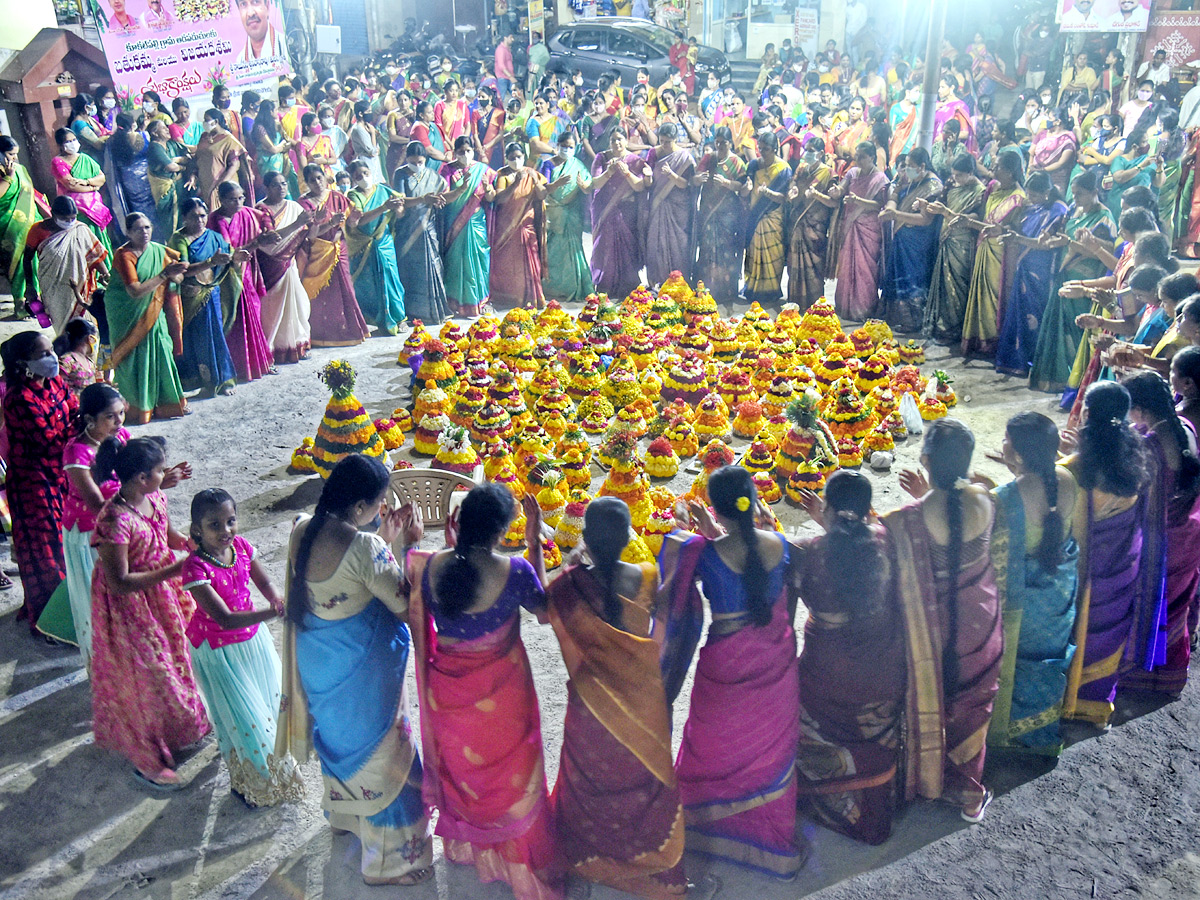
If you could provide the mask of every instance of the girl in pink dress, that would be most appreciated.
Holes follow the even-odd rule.
[[[94,474],[100,484],[117,475],[121,489],[101,508],[92,540],[100,555],[92,586],[92,649],[93,725],[97,745],[115,750],[133,763],[136,776],[145,784],[163,791],[181,787],[173,753],[198,741],[211,730],[193,675],[185,630],[196,606],[183,590],[180,577],[185,558],[175,559],[172,550],[187,550],[187,539],[171,527],[161,486],[165,475],[165,444],[161,438],[133,438],[123,445],[115,438],[108,438],[97,449]]]

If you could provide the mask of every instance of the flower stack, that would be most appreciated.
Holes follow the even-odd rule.
[[[467,428],[452,424],[442,430],[437,439],[438,448],[433,465],[434,468],[444,469],[461,475],[472,476],[479,461],[478,455],[471,443]]]
[[[489,400],[474,414],[470,427],[471,434],[475,439],[485,443],[502,440],[507,440],[514,436],[514,427],[509,413],[494,400]]]
[[[586,509],[590,499],[586,494],[572,496],[567,503],[554,535],[554,541],[563,550],[571,550],[578,546],[581,540],[582,531]]]
[[[374,421],[375,428],[384,444],[385,450],[390,451],[400,448],[405,442],[404,433],[392,418],[382,418]]]
[[[822,416],[829,425],[829,429],[835,437],[861,441],[876,423],[873,413],[866,406],[853,382],[848,378],[842,378],[835,383],[824,404]]]
[[[333,394],[326,407],[325,414],[317,430],[312,451],[313,466],[323,478],[327,478],[338,461],[352,454],[361,454],[378,459],[385,459],[385,446],[372,421],[353,392],[356,376],[354,368],[345,360],[337,360],[327,364],[317,374]]]
[[[823,347],[836,335],[842,333],[842,327],[832,303],[823,297],[817,301],[803,314],[798,331],[798,337],[815,339],[819,346]]]
[[[440,448],[438,440],[443,431],[447,428],[455,427],[446,414],[442,413],[425,415],[415,429],[414,436],[413,451],[419,455],[430,456],[436,456]]]
[[[432,339],[426,342],[424,356],[416,375],[418,381],[425,383],[433,381],[441,388],[445,390],[453,389],[457,384],[459,380],[453,365],[449,360],[447,347],[441,340]]]
[[[710,392],[702,399],[697,407],[697,415],[693,426],[699,440],[722,439],[730,435],[729,409],[718,393]]]
[[[808,391],[789,405],[786,414],[790,427],[783,439],[776,458],[775,475],[782,480],[788,480],[806,463],[815,462],[818,466],[832,461],[836,465],[837,455],[834,438],[828,427],[818,416],[819,396],[813,391]]]
[[[673,478],[678,472],[680,461],[666,436],[660,436],[652,441],[647,449],[645,464],[646,471],[651,477],[663,479]]]
[[[737,405],[737,413],[732,424],[732,431],[735,436],[748,439],[754,438],[762,429],[766,422],[762,405],[755,400],[747,400]]]
[[[957,405],[957,398],[954,389],[952,388],[953,380],[944,370],[934,370],[933,379],[935,383],[935,398],[939,401],[948,409]]]

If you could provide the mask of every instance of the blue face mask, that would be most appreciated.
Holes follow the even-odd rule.
[[[38,378],[52,379],[59,374],[59,361],[57,357],[51,354],[32,360],[26,361],[26,367],[31,376]]]

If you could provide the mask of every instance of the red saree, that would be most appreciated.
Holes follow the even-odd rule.
[[[962,561],[956,574],[945,571],[944,548],[935,544],[925,524],[920,501],[888,514],[883,521],[890,535],[899,602],[903,612],[908,661],[906,797],[942,798],[964,807],[980,803],[984,799],[983,774],[986,737],[998,684],[1003,648],[1001,611],[988,546],[989,531],[962,546]],[[950,576],[958,579],[957,599],[952,611],[945,599]]]
[[[427,605],[425,572],[432,554],[416,552],[409,554],[410,598],[409,615],[420,704],[424,773],[422,787],[427,808],[440,811],[435,831],[443,840],[446,857],[456,863],[474,865],[482,882],[501,880],[509,884],[518,900],[555,900],[561,896],[549,816],[538,706],[530,666],[520,635],[519,615],[514,615],[508,624],[476,640],[439,645],[432,614]]]
[[[659,646],[654,640],[612,627],[594,611],[602,606],[600,583],[582,567],[571,567],[548,590],[550,620],[560,645],[570,678],[559,776],[550,800],[557,824],[560,850],[570,871],[582,878],[653,900],[670,900],[683,894],[686,886],[683,870],[684,818],[671,755],[670,719],[659,663]],[[650,606],[658,579],[653,566],[644,567],[642,591],[635,602],[622,598],[624,621],[639,620],[648,632]]]

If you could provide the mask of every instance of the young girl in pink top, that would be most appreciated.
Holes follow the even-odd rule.
[[[221,489],[205,489],[192,500],[190,535],[197,548],[183,564],[183,584],[197,604],[187,629],[194,673],[217,734],[220,750],[228,766],[232,791],[252,808],[303,799],[304,786],[294,759],[289,755],[279,759],[274,755],[276,728],[280,701],[281,663],[270,634],[260,624],[282,614],[285,603],[259,560],[253,546],[237,533],[236,505],[231,495]],[[265,610],[254,607],[250,593],[251,580],[270,605]]]

